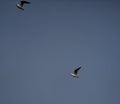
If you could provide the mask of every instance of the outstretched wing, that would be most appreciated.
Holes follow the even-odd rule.
[[[78,67],[78,68],[74,70],[74,74],[78,75],[77,74],[79,69],[81,69],[81,67]]]
[[[20,2],[23,7],[24,3],[29,4],[31,3],[25,0],[23,0]]]

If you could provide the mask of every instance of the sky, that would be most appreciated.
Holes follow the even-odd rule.
[[[111,1],[103,0],[84,0],[28,0],[32,3],[29,5],[24,5],[24,11],[17,8],[16,5],[17,0],[2,0],[0,10],[0,104],[75,104],[120,104],[120,2],[117,0],[109,0]],[[81,65],[82,68],[78,74],[79,78],[73,78],[70,74],[73,70]]]

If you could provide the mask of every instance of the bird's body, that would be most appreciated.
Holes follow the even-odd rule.
[[[78,76],[73,73],[70,74],[74,77],[79,78]]]
[[[24,10],[22,7],[24,6],[21,6],[21,5],[17,3],[16,5],[19,9]]]
[[[77,74],[79,70],[80,68],[81,70],[81,67],[77,67],[79,68],[75,69],[73,73],[71,73],[72,76],[76,78],[80,78],[77,76]]]
[[[23,7],[24,4],[29,4],[31,3],[25,0],[21,0],[19,4],[18,2],[16,5],[19,9],[24,10]]]

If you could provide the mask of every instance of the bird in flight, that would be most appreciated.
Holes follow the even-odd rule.
[[[77,76],[78,71],[83,67],[79,67],[75,69],[73,73],[71,73],[72,76],[76,78],[80,78]]]
[[[19,8],[19,9],[24,10],[23,7],[24,4],[29,4],[31,3],[25,0],[21,0],[20,2],[15,5]]]

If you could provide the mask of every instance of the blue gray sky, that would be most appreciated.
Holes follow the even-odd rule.
[[[0,104],[75,104],[120,104],[120,37],[120,2],[116,0],[107,1],[93,0],[87,1],[79,0],[57,0],[59,1],[51,0],[30,0],[31,5],[24,5],[24,11],[20,10],[15,6],[17,0],[1,0],[0,19]],[[83,67],[79,72],[79,77],[77,80],[69,75],[73,70],[81,65]]]

